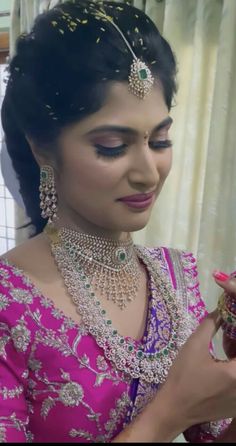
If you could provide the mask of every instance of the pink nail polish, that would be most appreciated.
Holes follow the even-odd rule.
[[[214,278],[216,278],[218,280],[223,282],[229,279],[230,276],[220,271],[214,271],[213,274]]]

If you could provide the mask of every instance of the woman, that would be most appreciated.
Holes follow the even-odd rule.
[[[175,89],[175,59],[169,46],[148,17],[140,11],[122,3],[77,0],[67,2],[38,17],[31,33],[19,38],[15,55],[10,64],[10,74],[2,111],[2,119],[7,147],[20,183],[20,189],[28,215],[35,230],[31,239],[4,255],[1,261],[1,403],[0,416],[2,441],[67,442],[99,442],[170,441],[183,431],[190,441],[235,440],[235,423],[228,419],[236,416],[236,367],[234,362],[223,363],[215,361],[208,351],[210,340],[219,326],[219,318],[216,312],[206,317],[200,327],[195,328],[207,313],[199,293],[195,260],[191,254],[163,248],[150,249],[134,246],[130,233],[147,225],[155,201],[171,168],[171,144],[168,133],[172,121],[169,114]],[[235,280],[217,281],[228,292],[235,293]]]

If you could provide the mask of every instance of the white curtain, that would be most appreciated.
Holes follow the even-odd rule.
[[[135,240],[148,245],[163,244],[193,251],[198,257],[201,283],[201,288],[209,309],[214,309],[219,292],[211,277],[212,270],[216,268],[229,272],[236,269],[236,208],[235,204],[236,182],[236,130],[235,126],[236,118],[236,0],[167,0],[161,2],[146,0],[146,11],[159,27],[175,51],[178,62],[178,75],[179,89],[175,106],[170,113],[174,119],[173,138],[174,163],[173,169],[157,204],[149,225],[142,232],[135,235]],[[133,1],[136,6],[142,7],[143,1]]]
[[[138,243],[149,245],[165,245],[193,251],[198,258],[202,293],[210,310],[214,308],[219,291],[211,278],[212,269],[219,268],[226,272],[236,269],[236,208],[235,204],[236,186],[236,133],[235,129],[236,115],[236,0],[134,0],[132,4],[144,10],[157,25],[174,50],[178,61],[178,77],[179,89],[175,105],[171,112],[174,122],[172,134],[174,158],[173,168],[155,208],[150,222],[146,228],[134,235],[134,240]],[[53,6],[58,0],[14,0],[11,34],[12,52],[15,39],[19,32],[30,29],[34,17],[43,10]]]

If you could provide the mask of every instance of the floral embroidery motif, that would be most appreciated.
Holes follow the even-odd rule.
[[[104,357],[100,355],[99,354],[96,361],[97,365],[97,366],[99,370],[104,371],[108,369],[108,365]]]
[[[23,321],[21,321],[21,322],[11,329],[11,334],[14,345],[17,351],[21,352],[25,352],[30,342],[30,332],[25,326]]]
[[[82,387],[77,383],[75,382],[69,382],[62,386],[61,391],[60,389],[59,395],[61,402],[66,406],[70,406],[74,407],[79,405],[83,398],[84,394]]]
[[[7,308],[10,304],[9,299],[4,294],[0,293],[0,311],[4,310],[8,309]]]
[[[8,399],[8,398],[12,399],[18,397],[19,397],[19,395],[23,393],[24,389],[23,386],[19,386],[12,389],[10,389],[4,386],[3,388],[0,388],[0,394],[2,394],[4,400]]]
[[[22,431],[24,434],[29,443],[32,438],[33,440],[33,435],[28,431],[26,430],[29,420],[28,418],[24,421],[20,419],[17,417],[15,412],[13,412],[10,416],[4,417],[5,416],[0,416],[0,438],[1,442],[7,442],[6,437],[7,427],[12,427],[16,429],[18,431]]]
[[[94,435],[87,431],[80,429],[78,430],[73,428],[69,433],[69,434],[71,438],[75,438],[78,437],[82,439],[87,440],[94,443],[105,443],[106,438],[105,437],[104,435],[99,435],[95,437]]]
[[[0,441],[8,442],[8,432],[15,430],[15,440],[42,442],[40,437],[52,431],[47,429],[54,419],[64,421],[57,423],[58,428],[46,438],[50,442],[68,442],[72,439],[77,442],[108,442],[118,434],[128,422],[128,418],[134,418],[144,406],[157,392],[158,386],[153,383],[139,382],[135,401],[133,401],[133,392],[135,381],[122,371],[117,370],[108,358],[104,357],[102,348],[98,345],[83,324],[79,325],[56,308],[50,299],[45,298],[20,270],[3,261],[0,265],[0,274],[3,279],[0,283],[0,352],[2,364],[6,368],[5,381],[1,383],[0,396]],[[161,301],[155,300],[155,285],[149,279],[150,303],[149,320],[143,340],[146,348],[157,350],[169,342],[171,322]],[[181,267],[184,272],[180,282],[185,289],[190,303],[188,310],[194,320],[205,311],[196,283],[197,277],[196,268],[189,255],[181,253],[180,270],[176,275],[181,275]],[[158,261],[162,272],[171,283],[170,272],[163,249],[150,249],[150,255]],[[196,431],[196,438],[213,438],[208,430],[215,434],[222,431],[224,423],[217,423],[217,425],[198,427]],[[8,362],[16,364],[11,380],[7,381],[9,374]],[[29,418],[34,426],[34,435],[27,430]],[[14,402],[14,411],[11,415],[11,406],[12,402]],[[193,439],[193,431],[189,437]]]
[[[0,277],[1,281],[3,279],[9,279],[10,275],[8,271],[4,268],[0,267]]]
[[[15,301],[19,302],[17,303],[31,304],[33,299],[29,292],[24,290],[20,288],[11,290],[11,295]]]
[[[104,426],[106,431],[111,435],[115,430],[118,424],[124,417],[127,412],[127,410],[130,405],[130,399],[126,392],[124,392],[121,396],[116,402],[116,406],[115,408],[110,410],[109,416],[110,420],[106,422],[105,426]]]
[[[6,348],[6,346],[11,338],[7,335],[3,335],[0,339],[0,356],[1,356],[5,359],[7,359]]]

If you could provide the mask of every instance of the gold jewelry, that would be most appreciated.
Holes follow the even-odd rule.
[[[94,12],[95,17],[102,19],[109,22],[114,26],[121,36],[126,44],[133,57],[133,61],[131,65],[130,72],[128,78],[129,84],[129,88],[131,92],[141,99],[144,99],[150,92],[152,88],[154,83],[154,79],[152,75],[151,71],[145,62],[141,61],[135,54],[126,38],[111,16],[108,16],[105,12],[99,11]]]
[[[221,314],[224,304],[225,293],[223,292],[219,297],[218,299],[217,308],[220,314]]]
[[[229,296],[224,292],[219,298],[217,307],[220,314],[224,322],[224,327],[226,327],[226,325],[231,328],[235,329],[236,325],[236,302]]]
[[[39,188],[40,196],[39,194],[40,200],[41,215],[44,219],[48,218],[48,223],[52,224],[57,218],[57,200],[55,184],[54,173],[53,169],[50,165],[45,165],[40,168],[40,184]]]
[[[134,248],[134,244],[131,237],[126,241],[118,241],[97,236],[87,234],[66,228],[63,228],[58,231],[58,237],[60,242],[73,264],[75,269],[79,266],[82,267],[84,272],[91,282],[95,291],[100,293],[102,297],[112,301],[122,309],[126,308],[127,304],[135,299],[139,288],[141,273],[138,258]]]
[[[150,69],[147,64],[137,57],[132,49],[130,44],[116,23],[114,22],[113,17],[109,16],[103,8],[101,4],[96,6],[101,9],[96,9],[95,4],[90,7],[90,9],[86,11],[87,15],[91,14],[93,16],[97,19],[105,22],[109,22],[118,32],[121,36],[133,57],[133,61],[130,68],[130,73],[128,77],[129,89],[131,92],[141,99],[144,99],[150,92],[153,86],[154,82],[154,77],[153,77]],[[87,18],[81,20],[79,19],[75,21],[69,14],[64,15],[60,8],[57,8],[62,12],[62,16],[65,23],[70,32],[74,32],[78,26],[86,26],[88,22]],[[51,22],[53,27],[57,29],[59,33],[63,36],[65,32],[64,28],[55,20]],[[52,118],[56,120],[58,119],[51,108],[49,104],[45,106],[49,109],[49,114]],[[101,40],[100,36],[96,38],[97,45]],[[135,32],[138,33],[139,29],[135,26]],[[103,28],[99,28],[104,32],[106,30]],[[140,38],[139,41],[143,42],[142,38]],[[156,63],[156,60],[150,63]],[[102,79],[106,81],[106,78]]]
[[[140,343],[138,344],[130,338],[121,336],[118,332],[112,325],[112,321],[107,318],[106,311],[101,307],[101,303],[96,297],[89,279],[79,264],[75,269],[75,265],[67,250],[61,242],[58,230],[47,228],[46,232],[51,242],[51,248],[53,256],[77,311],[80,315],[85,329],[93,336],[99,346],[103,349],[105,357],[113,363],[118,370],[123,371],[126,377],[139,378],[145,382],[154,383],[163,383],[166,379],[169,370],[180,349],[194,329],[190,318],[183,303],[181,293],[177,293],[163,275],[159,268],[158,263],[145,248],[135,246],[138,257],[142,259],[148,269],[152,283],[152,290],[153,308],[157,308],[161,301],[169,315],[171,327],[170,332],[170,337],[166,346],[157,351],[153,350],[147,352],[144,344]]]

